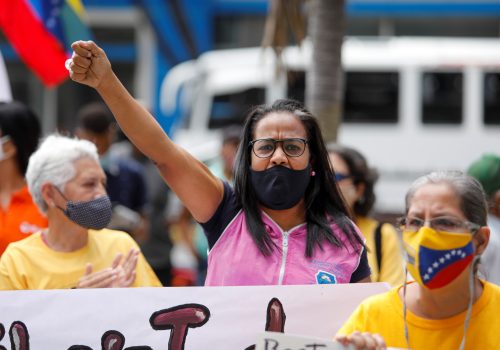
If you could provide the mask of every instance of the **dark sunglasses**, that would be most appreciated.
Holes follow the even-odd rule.
[[[337,181],[341,181],[345,179],[347,179],[351,177],[351,175],[339,173],[335,173],[335,180]]]

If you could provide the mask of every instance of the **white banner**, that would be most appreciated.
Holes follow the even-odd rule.
[[[344,346],[338,342],[320,338],[304,337],[303,336],[291,335],[285,333],[267,332],[263,332],[257,336],[256,346],[255,350],[354,350],[354,346]]]
[[[10,291],[0,292],[0,349],[29,350],[123,350],[161,350],[201,349],[230,350],[253,349],[258,333],[265,331],[281,332],[330,339],[359,303],[368,296],[386,291],[389,285],[382,283],[352,284],[306,286],[151,288],[33,291]]]

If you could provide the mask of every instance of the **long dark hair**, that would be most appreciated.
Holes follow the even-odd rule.
[[[251,164],[251,149],[249,145],[252,140],[257,123],[271,113],[287,112],[298,118],[306,129],[311,158],[310,162],[315,174],[311,179],[305,194],[305,200],[307,231],[307,239],[305,255],[310,258],[316,245],[321,249],[321,242],[325,241],[338,247],[343,247],[342,241],[333,232],[330,226],[330,220],[333,220],[344,233],[355,250],[364,244],[358,235],[350,218],[349,210],[344,203],[336,183],[332,181],[334,175],[320,129],[315,117],[298,102],[293,100],[282,99],[276,101],[270,106],[262,105],[254,107],[248,114],[244,125],[243,134],[236,160],[235,173],[235,193],[242,206],[246,219],[248,229],[259,250],[265,255],[270,255],[276,247],[265,228],[260,213],[258,200],[250,180],[249,171]]]

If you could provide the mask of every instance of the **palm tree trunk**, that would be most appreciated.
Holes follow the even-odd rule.
[[[309,26],[308,31],[312,41],[313,47],[312,61],[306,76],[306,107],[318,118],[326,142],[336,141],[338,127],[341,121],[342,111],[343,85],[341,61],[341,49],[345,27],[344,12],[345,0],[311,0],[309,4]]]

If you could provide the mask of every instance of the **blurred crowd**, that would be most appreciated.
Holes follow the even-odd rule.
[[[190,286],[203,285],[206,272],[208,245],[202,229],[162,179],[155,165],[145,156],[120,132],[111,113],[104,103],[93,102],[82,107],[76,114],[77,126],[67,137],[90,141],[95,145],[99,163],[106,177],[105,190],[111,202],[111,218],[106,228],[128,233],[137,244],[163,286]],[[47,217],[36,205],[28,188],[26,173],[29,159],[37,149],[41,136],[40,119],[26,106],[19,102],[0,103],[0,188],[1,196],[0,255],[10,243],[19,241],[50,226]],[[220,155],[208,163],[210,170],[225,180],[232,181],[233,164],[241,136],[241,126],[233,125],[224,129]]]
[[[481,326],[493,319],[500,304],[500,259],[500,156],[484,154],[463,171],[435,172],[417,179],[407,191],[404,217],[397,221],[378,220],[374,212],[377,171],[357,149],[337,144],[324,145],[314,117],[295,100],[278,100],[271,107],[260,106],[251,111],[244,126],[232,125],[223,129],[219,156],[204,165],[171,144],[145,109],[134,102],[153,138],[155,133],[166,140],[156,140],[170,155],[174,168],[152,161],[121,133],[109,108],[101,102],[90,103],[76,112],[77,126],[70,135],[52,134],[40,141],[40,124],[37,116],[26,106],[18,102],[0,103],[0,290],[137,287],[385,282],[394,287],[389,292],[366,299],[354,312],[336,335],[336,340],[359,349],[380,349],[387,345],[412,348],[442,345],[446,348],[465,348],[467,344],[493,346],[497,339],[490,326],[485,337]],[[156,145],[147,143],[147,137],[136,143],[155,158]],[[195,181],[171,176],[170,172],[184,168]],[[186,188],[200,181],[198,190]],[[299,163],[310,157],[310,163]],[[211,206],[209,215],[202,214]],[[210,204],[210,197],[219,198]],[[311,277],[310,270],[319,271]]]
[[[92,102],[76,112],[77,126],[70,136],[89,141],[95,145],[99,163],[106,177],[105,189],[111,203],[111,218],[106,227],[113,230],[124,231],[135,241],[163,286],[190,286],[203,285],[205,281],[209,246],[203,230],[180,200],[166,185],[154,163],[132,144],[120,130],[107,106],[100,102]],[[31,197],[25,177],[30,157],[36,150],[41,136],[39,120],[29,108],[18,102],[0,104],[0,170],[1,210],[0,253],[4,252],[9,244],[23,239],[49,226],[47,217],[41,213]],[[330,161],[335,171],[335,178],[344,199],[366,241],[372,281],[383,282],[396,286],[405,281],[404,260],[401,237],[394,220],[378,221],[373,209],[376,200],[374,191],[378,175],[375,166],[370,165],[363,155],[353,148],[337,144],[329,144],[328,151]],[[480,271],[483,277],[500,285],[500,262],[497,253],[500,247],[500,157],[492,154],[482,156],[465,171],[480,181],[488,197],[490,211],[488,217],[488,224],[492,231],[488,248],[483,255]],[[207,162],[208,169],[224,181],[234,185],[234,168],[237,151],[242,138],[242,126],[231,125],[223,129],[219,156]]]

